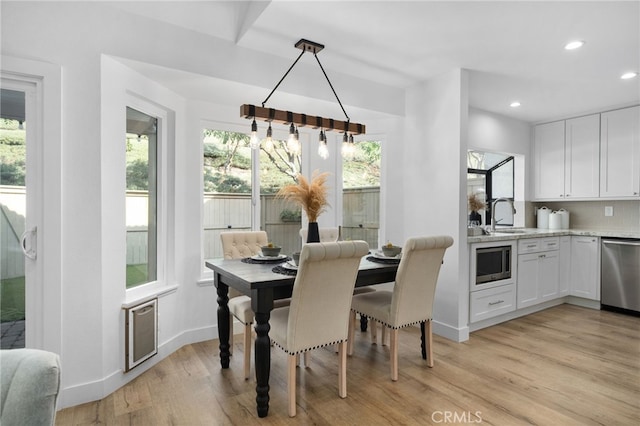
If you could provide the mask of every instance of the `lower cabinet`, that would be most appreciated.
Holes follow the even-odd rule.
[[[523,308],[560,297],[559,282],[560,261],[559,242],[559,237],[545,238],[520,240],[518,254],[517,293],[517,309]]]
[[[559,263],[559,277],[558,296],[563,297],[570,294],[571,272],[571,236],[560,236]]]
[[[470,322],[476,322],[516,310],[516,290],[515,283],[473,292],[470,297]]]
[[[600,246],[598,237],[576,236],[571,236],[571,276],[570,295],[593,300],[600,300]]]

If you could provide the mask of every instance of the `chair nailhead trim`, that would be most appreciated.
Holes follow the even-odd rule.
[[[364,313],[360,312],[356,310],[351,310],[361,315],[366,316],[369,318],[381,323],[382,324],[392,329],[398,329],[422,323],[430,320],[432,319],[427,319],[413,322],[397,326],[392,326],[385,322],[383,322],[375,318],[371,317]]]
[[[334,345],[348,340],[343,340],[336,341],[329,343],[320,345],[294,352],[289,351],[274,341],[273,343],[280,348],[286,353],[289,355],[295,355],[309,351],[324,347]]]

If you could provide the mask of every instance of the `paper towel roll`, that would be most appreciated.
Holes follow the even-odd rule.
[[[562,229],[562,218],[561,216],[558,212],[554,211],[550,213],[549,214],[549,229],[558,230],[558,229]]]
[[[561,229],[569,229],[569,228],[570,220],[569,222],[570,215],[568,211],[563,208],[562,208],[557,211],[557,212],[561,217]]]
[[[549,227],[549,219],[550,209],[547,209],[549,208],[543,206],[537,210],[537,228],[540,229],[548,229]]]

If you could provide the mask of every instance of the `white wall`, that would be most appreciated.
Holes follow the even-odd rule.
[[[458,69],[430,79],[407,90],[405,138],[403,144],[403,162],[388,173],[402,175],[403,208],[388,211],[388,223],[403,222],[403,237],[446,234],[454,237],[454,245],[447,250],[438,283],[434,308],[434,331],[459,342],[468,338],[467,318],[468,314],[468,270],[466,235],[466,157],[467,145],[468,77],[466,71]]]

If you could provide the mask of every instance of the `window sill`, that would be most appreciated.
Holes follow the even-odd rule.
[[[138,305],[146,302],[155,298],[160,298],[165,296],[176,292],[178,288],[177,284],[159,287],[155,287],[146,291],[135,292],[130,295],[128,293],[122,305],[122,309],[127,309]]]

